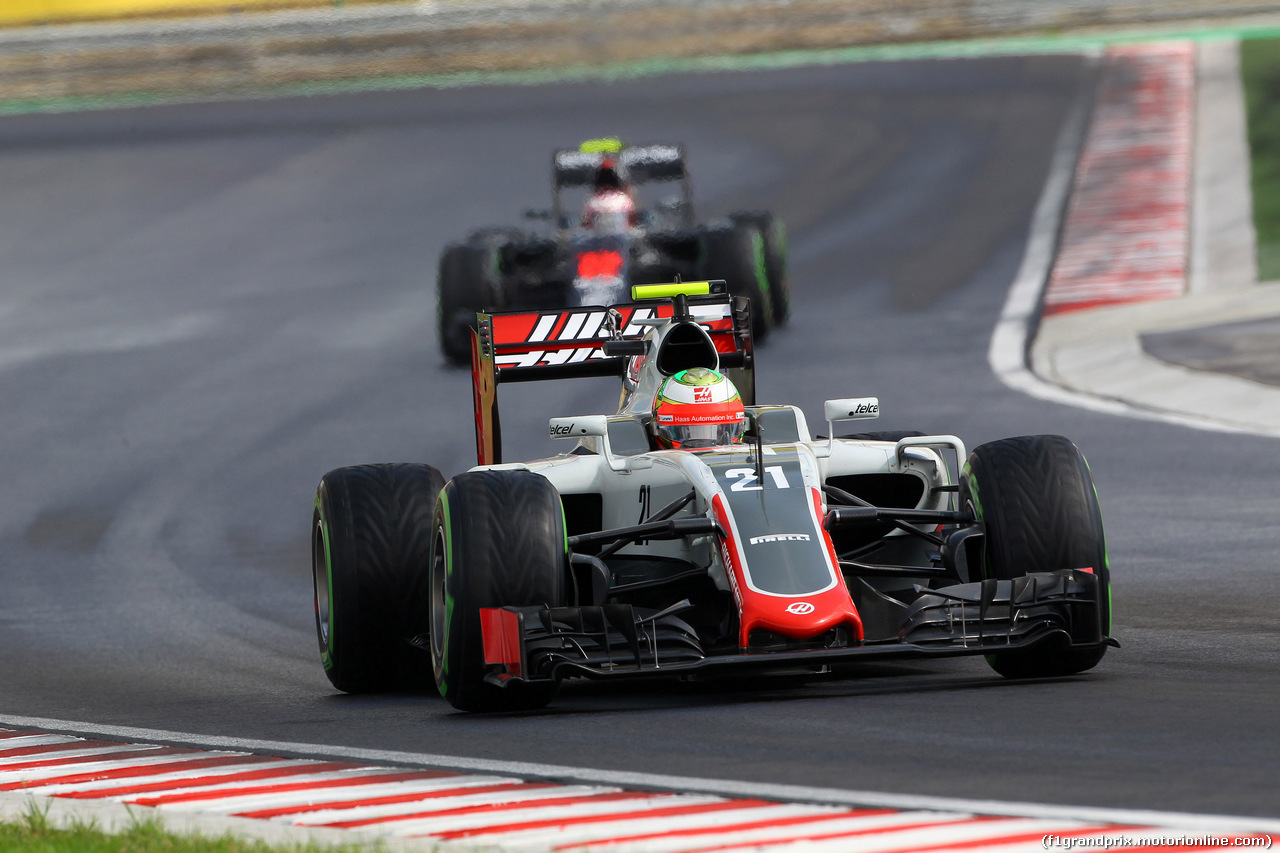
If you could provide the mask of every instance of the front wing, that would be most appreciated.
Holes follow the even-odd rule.
[[[678,617],[687,601],[657,612],[622,604],[557,608],[521,607],[488,608],[481,610],[487,680],[498,685],[585,676],[593,679],[684,675],[714,670],[739,672],[763,669],[803,669],[868,660],[942,657],[987,654],[1055,643],[1064,650],[1118,645],[1103,632],[1103,602],[1097,578],[1088,569],[1035,573],[1012,580],[990,580],[923,591],[903,612],[898,638],[843,646],[715,654],[705,650],[693,628]]]

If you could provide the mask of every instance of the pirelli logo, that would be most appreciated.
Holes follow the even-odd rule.
[[[750,544],[755,545],[775,542],[796,541],[810,541],[811,538],[809,534],[795,533],[797,534],[773,534],[749,538]]]

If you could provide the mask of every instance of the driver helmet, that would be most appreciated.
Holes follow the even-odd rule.
[[[720,372],[702,367],[697,367],[675,373],[662,383],[656,397],[652,423],[657,444],[664,449],[687,449],[727,445],[741,440],[746,424],[744,406],[734,384]]]
[[[620,176],[613,161],[607,158],[597,171],[594,181],[594,192],[587,200],[583,211],[582,225],[602,234],[625,234],[635,223],[637,212],[636,205]]]

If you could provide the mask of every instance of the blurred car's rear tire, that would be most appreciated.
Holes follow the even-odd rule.
[[[787,271],[787,235],[785,223],[767,211],[749,211],[732,214],[731,218],[737,224],[750,226],[759,230],[763,241],[764,260],[768,286],[768,292],[773,314],[773,325],[781,325],[789,319],[791,303],[790,281]]]
[[[445,483],[439,471],[426,464],[397,463],[338,468],[324,475],[318,487],[313,507],[312,560],[317,634],[323,667],[333,686],[345,692],[356,693],[422,688],[430,684],[430,660],[425,649],[414,647],[410,641],[427,633],[429,622],[427,573],[431,518],[438,493]]]
[[[1099,582],[1102,631],[1105,636],[1110,630],[1110,595],[1108,563],[1102,517],[1087,461],[1072,442],[1061,436],[1043,435],[1007,438],[978,446],[970,455],[960,477],[960,505],[970,510],[985,527],[985,577],[1005,580],[1024,576],[1028,573],[1090,568]],[[1087,670],[1099,663],[1107,647],[1073,649],[1051,644],[988,655],[988,662],[1000,674],[1010,678],[1063,676]]]
[[[475,328],[477,312],[495,309],[500,278],[498,249],[482,243],[450,244],[441,256],[437,280],[437,321],[440,346],[448,362],[456,365],[469,366],[471,362],[471,330]]]
[[[436,683],[441,695],[457,709],[469,711],[510,711],[544,707],[556,695],[556,683],[497,685],[486,682],[480,609],[508,606],[563,606],[566,602],[567,547],[562,503],[553,485],[543,476],[527,471],[476,471],[458,475],[445,486],[437,503],[432,524],[431,569],[431,647]]]
[[[769,285],[765,259],[764,239],[759,229],[746,223],[708,228],[703,234],[703,249],[701,267],[703,277],[711,280],[724,279],[731,295],[748,297],[751,303],[752,333],[756,341],[764,341],[773,323],[773,308],[768,289]]]

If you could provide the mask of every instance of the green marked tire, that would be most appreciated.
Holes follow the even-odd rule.
[[[341,691],[355,693],[421,689],[430,683],[429,656],[411,642],[429,630],[428,577],[431,514],[444,480],[432,466],[405,463],[355,466],[328,472],[318,486],[313,507],[312,560],[316,625],[322,664],[331,683]]]
[[[785,223],[765,210],[734,213],[730,216],[735,223],[756,228],[762,237],[762,251],[763,273],[767,282],[767,291],[772,310],[772,318],[774,326],[783,324],[789,319],[791,304],[791,289],[787,269],[787,234]]]
[[[1093,481],[1085,458],[1071,441],[1059,435],[1013,437],[978,446],[970,455],[960,477],[960,506],[970,509],[985,528],[985,577],[1010,580],[1030,573],[1091,567],[1099,582],[1102,602],[1102,632],[1108,635],[1111,621],[1109,570],[1102,517]],[[1092,668],[1103,658],[1105,647],[1082,650],[1040,645],[1028,649],[993,654],[986,657],[994,670],[1008,678],[1047,677],[1075,674]]]
[[[724,279],[731,295],[748,297],[751,303],[752,335],[758,341],[764,341],[774,323],[774,314],[765,259],[765,242],[760,230],[753,225],[744,223],[726,227],[712,227],[703,233],[701,268],[704,279]]]
[[[431,653],[436,684],[442,696],[453,706],[464,711],[506,711],[542,708],[555,697],[556,683],[498,686],[486,682],[479,609],[507,606],[562,606],[566,603],[567,549],[562,503],[548,479],[528,471],[481,471],[465,473],[450,481],[440,494],[433,515],[430,558]]]

